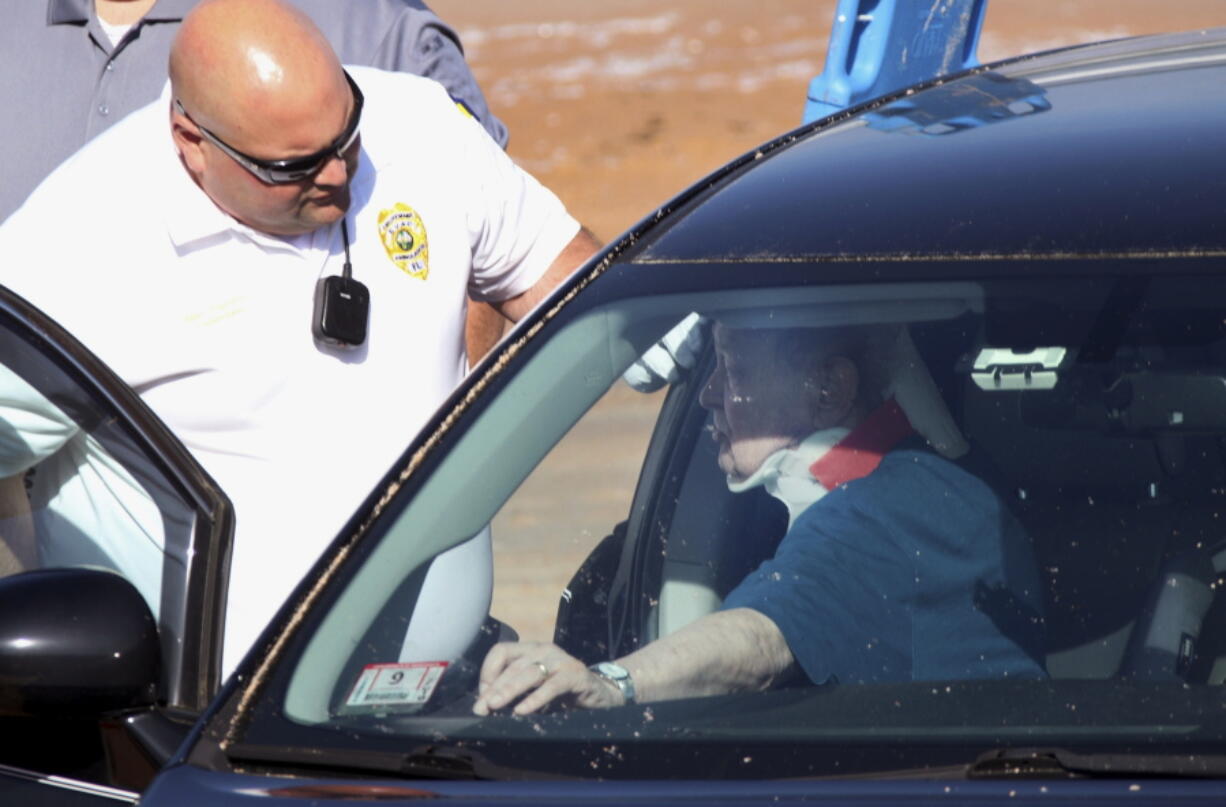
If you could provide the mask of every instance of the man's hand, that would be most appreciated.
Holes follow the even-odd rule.
[[[614,661],[629,670],[635,684],[635,703],[742,692],[763,691],[795,677],[800,671],[783,634],[770,617],[750,608],[735,608],[706,615],[680,629]],[[513,705],[512,712],[518,715],[533,713],[555,702],[564,707],[609,708],[625,704],[618,685],[588,670],[581,662],[551,643],[499,643],[490,650],[481,668],[478,697],[472,711],[480,716]]]
[[[513,713],[519,715],[533,713],[556,701],[562,705],[584,708],[607,708],[622,705],[624,700],[620,691],[614,684],[590,671],[584,664],[553,644],[527,642],[521,643],[510,642],[496,644],[486,656],[482,666],[477,700],[473,708],[474,714],[485,715],[514,703]]]

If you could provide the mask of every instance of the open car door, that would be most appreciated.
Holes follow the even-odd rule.
[[[63,804],[132,801],[182,739],[220,685],[221,630],[233,524],[232,510],[223,493],[137,395],[67,332],[18,297],[0,287],[0,645],[0,803]]]

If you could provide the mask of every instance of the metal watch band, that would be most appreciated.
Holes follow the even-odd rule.
[[[615,663],[606,661],[592,665],[588,668],[594,673],[615,685],[622,694],[625,704],[630,704],[635,702],[636,693],[634,684],[629,672],[623,667]]]

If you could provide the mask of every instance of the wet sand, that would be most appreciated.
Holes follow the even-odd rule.
[[[431,0],[429,4],[459,31],[470,62],[494,110],[510,127],[509,153],[548,186],[604,241],[614,238],[671,197],[727,161],[798,125],[809,80],[823,69],[834,0],[763,0],[721,3],[703,0]],[[529,638],[550,638],[558,593],[594,544],[625,516],[661,395],[642,396],[618,386],[589,415],[528,480],[494,523],[497,565],[494,612]],[[1036,50],[1130,35],[1226,25],[1224,0],[1183,0],[1166,4],[1145,0],[990,0],[978,54],[984,62]]]

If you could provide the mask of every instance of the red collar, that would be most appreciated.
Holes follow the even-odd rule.
[[[810,473],[827,490],[832,490],[848,482],[867,476],[877,468],[884,455],[904,439],[916,433],[906,416],[895,400],[892,398],[871,413],[846,436],[810,466]]]

